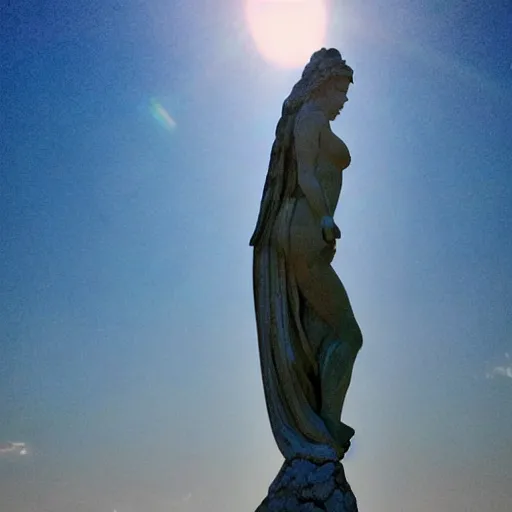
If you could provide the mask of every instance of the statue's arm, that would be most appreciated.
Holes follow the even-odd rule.
[[[331,216],[330,208],[322,187],[317,178],[316,171],[320,147],[320,134],[326,127],[328,122],[323,113],[315,111],[313,112],[301,112],[297,119],[294,132],[295,138],[295,148],[297,163],[298,183],[308,202],[310,207],[318,221],[326,217]]]

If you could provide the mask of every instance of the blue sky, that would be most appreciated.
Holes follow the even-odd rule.
[[[250,234],[254,228],[275,127],[283,100],[301,72],[262,59],[244,16],[244,0],[169,2],[80,1],[18,2],[1,8],[0,142],[0,442],[23,441],[30,449],[26,456],[0,453],[0,508],[2,512],[199,511],[255,510],[281,463],[267,420],[260,377],[252,298]],[[344,235],[334,264],[347,288],[365,338],[344,415],[357,432],[345,469],[363,510],[505,511],[512,500],[509,483],[512,472],[512,265],[512,6],[509,1],[347,0],[329,3],[325,45],[338,47],[356,73],[348,105],[333,127],[353,153],[336,219]],[[162,106],[176,125],[158,123],[153,106]]]

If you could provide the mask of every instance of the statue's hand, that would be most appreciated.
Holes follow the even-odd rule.
[[[324,216],[321,220],[321,224],[322,234],[323,238],[326,243],[333,243],[337,239],[341,238],[341,234],[340,230],[334,221],[333,217],[329,216]]]

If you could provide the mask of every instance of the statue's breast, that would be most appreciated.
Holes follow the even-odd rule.
[[[335,167],[341,171],[347,168],[350,164],[351,158],[349,150],[345,143],[330,130],[326,130],[322,135],[322,150],[324,158],[327,158]]]

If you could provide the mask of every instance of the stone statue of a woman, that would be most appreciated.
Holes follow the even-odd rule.
[[[344,286],[331,266],[340,232],[333,218],[342,187],[342,171],[350,165],[350,154],[345,144],[331,131],[330,122],[336,118],[346,103],[349,85],[353,82],[353,72],[336,49],[322,49],[313,54],[300,79],[284,103],[273,146],[257,225],[250,244],[254,247],[254,292],[261,367],[267,407],[273,433],[280,451],[287,460],[303,458],[318,462],[340,460],[347,449],[355,430],[340,421],[344,401],[350,382],[354,362],[362,344],[362,335],[355,318]]]

